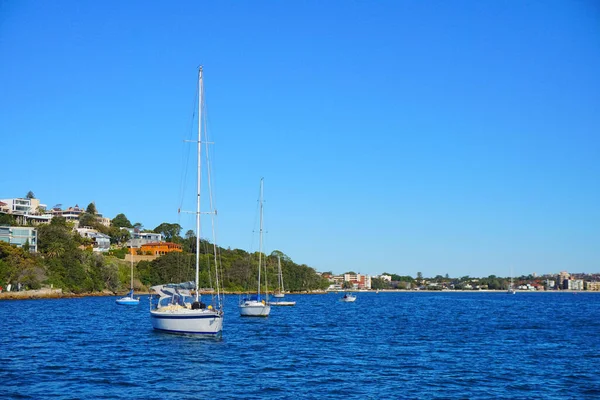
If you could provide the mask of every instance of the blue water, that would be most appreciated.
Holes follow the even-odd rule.
[[[0,301],[0,398],[113,399],[154,399],[231,398],[254,399],[315,398],[323,399],[440,398],[474,399],[479,398],[600,398],[600,294],[522,293],[513,296],[501,293],[359,293],[356,303],[339,303],[339,295],[288,295],[285,300],[297,300],[296,307],[273,307],[269,319],[240,318],[237,309],[237,296],[227,296],[223,338],[219,340],[170,335],[152,331],[146,298],[136,307],[116,306],[114,297],[95,297],[71,299]]]

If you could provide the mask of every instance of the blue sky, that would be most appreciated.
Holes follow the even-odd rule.
[[[189,216],[178,216],[182,183],[182,162],[190,147],[182,142],[191,135],[197,66],[203,64],[210,136],[215,141],[213,162],[218,222],[218,243],[222,246],[256,251],[253,232],[260,177],[265,177],[266,252],[279,249],[296,261],[323,271],[438,275],[477,276],[560,272],[600,272],[600,7],[595,1],[438,1],[160,2],[0,1],[0,132],[2,163],[0,198],[22,197],[31,189],[46,205],[85,206],[94,200],[99,211],[112,219],[119,212],[151,229],[163,222],[180,222],[186,230],[194,226]],[[194,187],[188,188],[186,199],[192,209]]]

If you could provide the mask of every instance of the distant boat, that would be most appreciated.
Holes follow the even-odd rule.
[[[277,301],[275,302],[271,302],[270,305],[273,306],[295,306],[297,302],[293,301]]]
[[[133,254],[130,254],[131,260],[131,274],[130,272],[131,277],[130,290],[126,296],[118,299],[117,298],[116,303],[119,305],[138,305],[139,303],[139,297],[137,298],[134,297],[133,278]]]
[[[341,299],[340,297],[340,301],[345,302],[352,302],[356,301],[356,296],[351,293],[346,293]]]
[[[274,293],[273,297],[278,298],[282,298],[286,295],[284,294],[285,290],[284,291],[283,277],[281,267],[280,257],[278,255],[278,265],[279,285],[278,292]],[[269,303],[273,306],[295,306],[296,302],[294,301],[283,301],[279,300],[277,301]]]
[[[257,294],[242,298],[239,305],[240,316],[259,317],[268,317],[270,313],[270,305],[268,302],[266,267],[264,268],[265,292],[265,298],[261,298],[261,271],[263,270],[262,263],[262,251],[263,229],[263,178],[260,179],[260,217],[259,240],[258,280]]]
[[[511,270],[511,274],[510,283],[509,287],[507,291],[508,294],[516,294],[516,290],[514,288],[512,272],[512,267]]]
[[[285,291],[284,287],[282,271],[281,267],[280,256],[278,256],[278,289],[274,292],[273,297],[278,298],[283,298],[285,295]]]
[[[216,212],[214,208],[211,189],[210,168],[208,157],[209,152],[207,147],[209,143],[206,130],[202,129],[203,123],[202,114],[204,106],[203,77],[202,67],[200,66],[198,76],[198,126],[197,149],[197,193],[195,193],[196,205],[196,236],[196,256],[195,281],[177,284],[163,284],[150,287],[156,294],[152,296],[150,315],[153,328],[166,333],[185,334],[218,337],[222,334],[223,316],[223,303],[222,292],[220,288],[221,282],[219,278],[217,248],[214,236],[215,231],[214,226]],[[213,258],[212,267],[215,271],[208,271],[216,288],[209,305],[202,302],[199,292],[199,262],[201,214],[210,214],[213,219]],[[202,150],[205,150],[208,181],[209,211],[201,213]],[[195,294],[191,293],[191,289],[195,289]]]

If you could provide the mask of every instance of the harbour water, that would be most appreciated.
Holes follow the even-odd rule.
[[[338,294],[316,295],[288,295],[285,299],[298,301],[296,307],[274,307],[266,319],[240,318],[237,308],[238,296],[226,296],[224,330],[222,340],[170,335],[153,331],[150,322],[147,297],[136,307],[117,306],[114,297],[92,297],[71,299],[0,301],[0,397],[8,399],[190,399],[194,398],[223,399],[343,398],[370,399],[395,398],[547,398],[600,398],[600,294],[546,293],[382,293],[359,293],[356,303],[340,303]]]

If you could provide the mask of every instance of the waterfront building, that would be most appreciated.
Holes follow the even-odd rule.
[[[566,281],[567,285],[566,289],[571,290],[583,290],[584,288],[584,281],[579,279],[570,279]]]
[[[30,252],[37,252],[37,229],[32,227],[14,227],[4,225],[0,227],[0,240],[8,243],[16,245],[18,247],[22,247],[28,244]]]
[[[600,281],[595,281],[593,282],[585,282],[585,284],[586,290],[591,291],[600,291]]]
[[[355,274],[344,274],[344,281],[352,283],[354,287],[361,289],[371,289],[371,276],[367,275]]]

